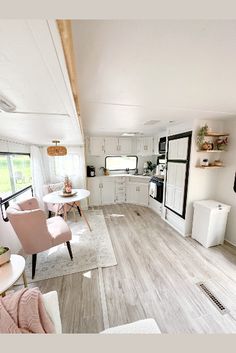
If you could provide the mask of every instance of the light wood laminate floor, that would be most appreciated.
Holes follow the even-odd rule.
[[[236,249],[229,245],[225,245],[206,249],[191,238],[184,238],[180,235],[151,210],[145,207],[126,204],[101,206],[112,242],[118,263],[117,266],[102,269],[109,327],[128,323],[145,318],[154,318],[163,333],[229,333],[236,332]],[[92,270],[89,278],[82,273],[77,273],[35,283],[44,293],[54,289],[58,291],[63,329],[63,333],[95,333],[104,329],[98,270]],[[223,315],[218,311],[196,284],[203,281],[214,293],[229,311]]]

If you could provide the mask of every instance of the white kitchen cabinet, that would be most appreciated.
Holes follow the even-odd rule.
[[[118,144],[118,148],[119,154],[126,155],[128,155],[132,153],[132,142],[131,138],[127,138],[125,137],[123,138],[119,138]]]
[[[106,205],[113,204],[115,201],[115,183],[113,179],[114,178],[102,178],[100,185],[101,187],[101,203],[102,205]]]
[[[137,138],[137,155],[148,156],[152,155],[154,152],[154,138],[152,137],[139,137],[141,138]]]
[[[114,178],[110,178],[100,177],[102,178],[96,177],[92,177],[94,178],[88,178],[88,188],[90,192],[89,202],[89,206],[95,206],[113,204],[115,201],[115,183],[113,179]]]
[[[97,206],[101,205],[101,193],[100,182],[100,178],[94,177],[90,177],[92,178],[88,178],[88,189],[90,192],[89,201],[89,205],[92,206]]]
[[[126,155],[131,154],[132,150],[132,140],[129,138],[108,137],[107,137],[105,137],[105,154],[108,155]]]
[[[108,155],[119,155],[119,145],[118,140],[120,140],[116,137],[105,137],[105,154]]]
[[[127,198],[126,198],[128,203],[132,203],[134,204],[148,206],[148,201],[149,197],[148,190],[148,183],[137,183],[131,182],[127,184]]]
[[[89,142],[89,151],[90,155],[99,156],[104,156],[105,154],[105,141],[103,137],[90,137]]]

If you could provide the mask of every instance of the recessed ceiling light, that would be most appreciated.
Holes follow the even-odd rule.
[[[7,99],[4,97],[0,95],[0,110],[4,111],[5,112],[11,112],[15,110],[16,108],[16,106]]]
[[[146,122],[145,121],[144,125],[154,125],[160,122],[160,120],[150,120]]]
[[[139,132],[129,132],[125,133],[122,133],[121,136],[134,136],[139,135]]]

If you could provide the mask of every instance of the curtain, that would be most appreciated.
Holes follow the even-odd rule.
[[[47,171],[48,169],[49,179],[50,183],[55,183],[59,182],[64,181],[65,176],[67,176],[71,179],[73,188],[86,188],[86,170],[85,165],[84,146],[67,146],[67,155],[63,156],[53,157],[47,155],[46,146],[43,150],[43,154],[44,164]],[[81,202],[82,207],[85,208],[87,207],[87,203],[85,199],[85,201]]]
[[[30,150],[31,158],[31,164],[32,182],[34,193],[34,194],[37,198],[39,202],[40,207],[45,210],[45,207],[43,201],[43,185],[47,183],[47,179],[46,170],[44,166],[41,150],[39,147],[35,146],[31,146]]]

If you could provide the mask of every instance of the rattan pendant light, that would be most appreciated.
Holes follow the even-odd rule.
[[[54,146],[50,146],[47,148],[47,152],[49,156],[62,156],[67,155],[67,150],[65,146],[58,146],[58,142],[59,143],[61,142],[58,140],[54,140],[51,142],[55,144]]]

